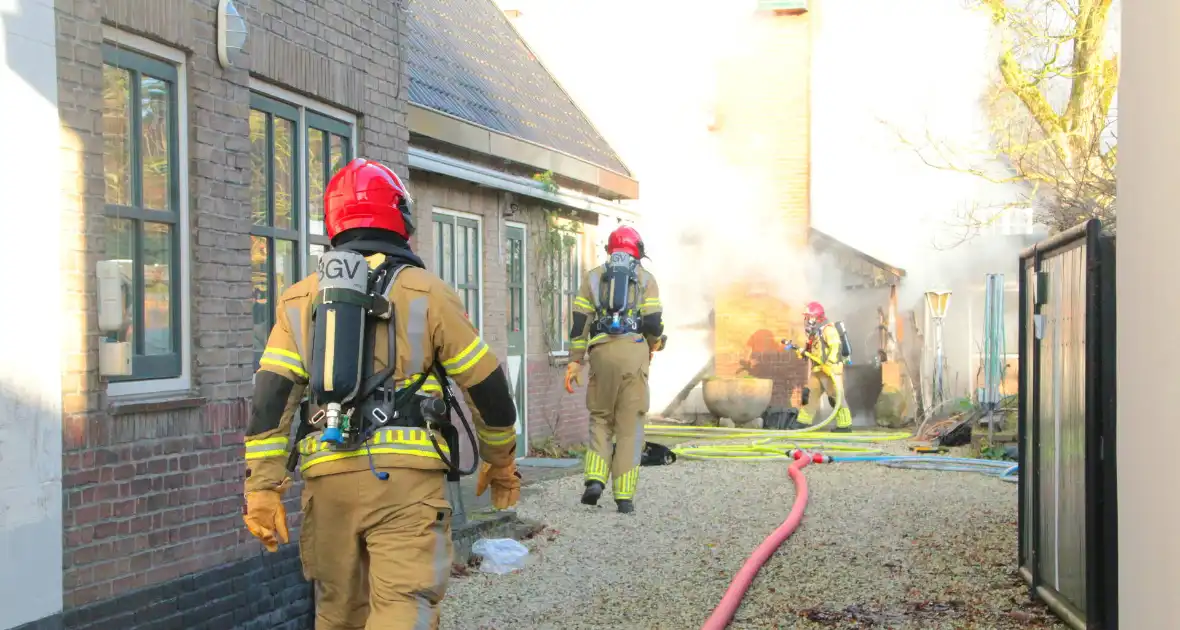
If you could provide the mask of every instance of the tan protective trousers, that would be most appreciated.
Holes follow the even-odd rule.
[[[640,464],[644,448],[644,424],[649,405],[648,372],[650,360],[648,344],[642,340],[617,339],[592,347],[589,352],[590,373],[587,394],[587,406],[590,413],[590,447],[585,456],[585,480],[606,484],[608,477],[613,478],[613,495],[616,501],[633,499],[637,487]]]
[[[437,630],[440,604],[449,582],[452,555],[451,509],[444,495],[445,474],[438,470],[389,469],[390,478],[382,482],[369,471],[338,473],[307,479],[302,495],[303,522],[299,543],[305,578],[317,582],[315,630]]]
[[[808,400],[800,411],[797,419],[800,424],[807,425],[812,425],[821,407],[822,400],[827,397],[831,406],[841,402],[840,392],[843,385],[843,374],[838,372],[831,376],[821,371],[817,372],[813,371],[808,384],[809,394]],[[836,416],[835,423],[837,428],[851,427],[852,419],[845,400]],[[824,416],[821,421],[828,417]]]

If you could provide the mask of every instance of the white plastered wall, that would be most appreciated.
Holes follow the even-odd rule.
[[[1177,628],[1175,606],[1180,596],[1180,460],[1175,454],[1180,438],[1180,416],[1173,393],[1180,382],[1180,278],[1180,248],[1175,247],[1180,230],[1180,179],[1176,175],[1180,148],[1180,2],[1125,2],[1123,16],[1123,56],[1121,60],[1117,256],[1118,427],[1119,627],[1130,630]]]
[[[0,628],[10,628],[59,613],[62,607],[61,380],[62,295],[59,240],[63,229],[76,227],[61,225],[61,137],[57,106],[57,62],[53,0],[0,0],[0,158],[0,223],[0,261],[7,272],[4,276],[5,307],[0,310],[0,556]],[[29,232],[16,226],[36,226]]]

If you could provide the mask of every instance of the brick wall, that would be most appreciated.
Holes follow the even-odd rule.
[[[588,440],[589,415],[585,402],[585,386],[568,395],[564,388],[565,356],[549,356],[554,347],[546,338],[549,316],[543,314],[540,298],[533,292],[529,322],[529,356],[527,361],[529,429],[530,442],[535,443],[551,438],[564,445],[584,443]],[[529,232],[531,237],[530,274],[542,273],[540,255],[543,249],[536,239],[549,229],[543,210],[537,208],[528,215]],[[583,227],[582,270],[586,270],[601,263],[601,256],[595,253],[592,218],[588,217]],[[527,279],[530,284],[538,282],[534,274]],[[560,330],[562,337],[568,336],[568,330]]]
[[[585,443],[588,439],[589,413],[586,406],[586,385],[575,389],[575,394],[568,394],[564,388],[564,376],[565,366],[563,361],[554,362],[547,356],[529,356],[527,364],[529,378],[528,401],[529,425],[529,436],[531,443],[536,444],[552,436],[559,444],[568,445]],[[587,373],[583,371],[584,384]]]
[[[64,428],[64,576],[66,610],[149,586],[169,582],[190,573],[257,554],[260,550],[241,525],[242,431],[247,415],[245,400],[166,412],[126,414],[99,419],[69,418]]]
[[[717,306],[715,341],[715,374],[722,377],[744,374],[775,380],[771,406],[798,406],[800,387],[805,385],[807,374],[806,362],[796,358],[794,353],[782,352],[780,341],[785,338],[803,341],[802,326],[799,306],[785,303],[771,295],[746,285],[733,288]]]
[[[359,153],[385,162],[404,172],[409,134],[406,128],[407,70],[399,48],[407,27],[400,3],[368,0],[323,3],[306,0],[249,0],[239,3],[251,29],[246,58],[238,68],[224,69],[215,61],[215,0],[56,0],[59,88],[64,162],[63,283],[67,291],[63,386],[64,603],[73,627],[87,627],[77,611],[92,604],[134,614],[133,624],[122,620],[118,627],[175,627],[160,614],[184,614],[189,604],[176,599],[174,608],[139,609],[152,598],[142,594],[194,582],[192,576],[206,570],[240,571],[259,560],[260,548],[241,526],[242,434],[247,422],[253,361],[250,268],[249,75],[359,115]],[[98,374],[95,269],[105,245],[103,232],[102,45],[104,25],[164,44],[186,54],[188,155],[192,294],[183,303],[192,315],[192,390],[135,402],[111,398]],[[226,603],[200,613],[220,622],[231,608],[233,623],[183,627],[248,627],[249,613],[267,619],[261,626],[280,627],[297,613],[254,602],[247,614]],[[268,560],[264,571],[243,580],[289,601],[282,585],[301,580],[297,566]],[[298,490],[288,496],[294,535],[298,526]]]
[[[749,34],[748,58],[734,59],[723,66],[719,94],[720,144],[726,160],[750,174],[758,192],[755,205],[742,211],[753,213],[766,241],[804,253],[810,226],[809,202],[810,164],[810,13],[796,16],[767,16],[756,23]],[[798,404],[798,391],[806,377],[805,363],[777,349],[776,338],[801,338],[801,304],[792,304],[776,298],[760,280],[752,278],[737,284],[716,300],[714,346],[717,376],[738,375],[741,361],[749,357],[751,374],[776,381],[771,405]]]
[[[290,545],[275,553],[189,575],[183,578],[140,590],[131,596],[73,609],[64,616],[64,627],[73,630],[103,630],[109,628],[179,628],[193,630],[309,630],[313,599],[310,585],[302,580],[297,546]]]

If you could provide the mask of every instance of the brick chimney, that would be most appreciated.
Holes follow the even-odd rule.
[[[736,166],[763,191],[756,206],[739,210],[756,213],[761,229],[778,234],[774,242],[802,252],[807,246],[810,227],[810,66],[812,16],[806,9],[789,11],[761,10],[755,14],[749,38],[749,53],[723,64],[719,80],[717,133],[727,162]],[[783,303],[769,287],[743,280],[718,295],[715,305],[714,347],[717,376],[751,375],[775,380],[772,406],[798,405],[799,390],[805,383],[806,365],[791,353],[782,353],[778,340],[785,337],[801,340],[801,304]]]

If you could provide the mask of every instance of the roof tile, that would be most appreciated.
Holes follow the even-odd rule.
[[[537,59],[492,0],[410,0],[408,62],[410,74],[410,100],[413,104],[436,110],[517,138],[558,150],[612,171],[629,176],[630,171],[577,105]]]

